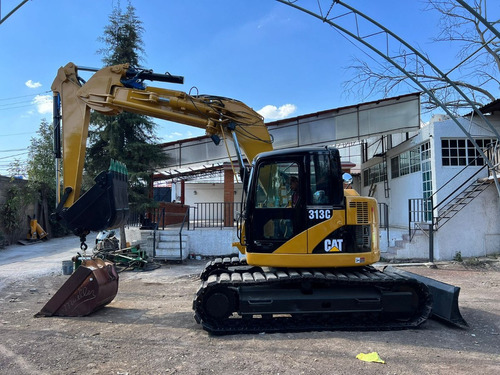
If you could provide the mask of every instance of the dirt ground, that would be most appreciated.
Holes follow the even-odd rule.
[[[418,329],[386,332],[318,332],[217,336],[208,335],[193,319],[192,300],[199,284],[197,277],[206,261],[189,260],[184,264],[163,265],[160,269],[149,272],[121,272],[119,291],[114,301],[106,307],[90,316],[82,318],[37,318],[33,317],[68,277],[59,273],[16,280],[12,278],[0,291],[0,374],[7,374],[289,374],[500,374],[500,266],[498,260],[475,264],[452,263],[439,265],[436,270],[421,266],[404,269],[461,287],[460,304],[462,314],[471,327],[467,329],[453,328],[431,319]],[[386,364],[363,362],[356,358],[357,354],[377,352]]]

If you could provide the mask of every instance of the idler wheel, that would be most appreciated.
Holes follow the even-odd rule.
[[[225,290],[220,289],[212,292],[207,295],[204,300],[204,309],[208,317],[217,320],[221,320],[229,317],[236,309],[236,298],[233,291]]]

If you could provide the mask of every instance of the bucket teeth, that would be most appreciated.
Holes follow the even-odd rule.
[[[109,170],[125,176],[128,176],[128,172],[127,168],[125,164],[113,159],[111,159]]]

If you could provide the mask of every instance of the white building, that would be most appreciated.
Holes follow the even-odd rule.
[[[383,232],[380,241],[383,258],[428,258],[431,244],[428,231],[432,218],[430,212],[410,212],[416,208],[424,211],[421,199],[432,197],[434,210],[433,254],[435,260],[449,260],[458,256],[467,257],[484,256],[500,252],[499,194],[488,167],[471,142],[455,122],[445,116],[435,116],[430,123],[413,133],[388,135],[380,138],[378,152],[372,152],[369,160],[362,164],[361,195],[373,195],[382,205],[387,204],[390,233]],[[479,145],[485,149],[488,144],[497,145],[498,141],[493,131],[478,117],[469,116],[458,120]],[[500,115],[488,115],[489,123],[500,132]],[[372,139],[369,143],[374,149],[376,142]],[[498,148],[495,155],[498,164]],[[410,199],[415,199],[410,207]]]

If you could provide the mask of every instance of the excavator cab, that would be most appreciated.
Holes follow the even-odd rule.
[[[340,229],[339,222],[345,224],[345,202],[339,150],[331,148],[312,148],[288,149],[263,153],[256,157],[249,183],[245,221],[246,257],[255,263],[268,262],[271,257],[276,258],[275,254],[279,254],[279,262],[288,266],[311,266],[306,262],[315,261],[317,266],[334,265],[338,260],[333,251],[325,251],[326,244],[336,244],[340,256],[349,257],[344,250],[348,249],[350,253],[372,253],[371,246],[359,246],[353,232],[365,230],[368,234],[374,221],[366,223],[365,228],[361,228],[353,223]],[[374,248],[378,251],[378,246],[374,243]],[[344,248],[339,248],[340,244],[344,244]],[[302,260],[307,263],[301,264]]]

